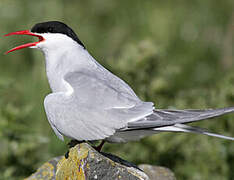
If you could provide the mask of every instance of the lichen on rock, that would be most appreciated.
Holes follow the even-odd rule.
[[[111,180],[109,179],[116,180],[147,180],[149,179],[148,175],[135,165],[124,160],[118,157],[111,154],[105,153],[99,153],[89,145],[87,143],[83,143],[77,145],[69,150],[69,154],[68,158],[63,157],[65,156],[55,158],[41,166],[36,172],[26,179],[27,180],[60,180]],[[163,178],[163,180],[172,180],[169,178],[167,179]],[[160,171],[157,172],[160,173]]]
[[[61,156],[59,157],[53,158],[53,159],[45,163],[34,173],[29,177],[24,180],[55,180],[55,176],[57,169],[57,165],[58,161],[62,158]]]
[[[100,179],[105,180],[114,179],[124,179],[141,180],[148,179],[147,175],[140,170],[133,167],[126,166],[119,163],[120,162],[124,162],[123,160],[119,160],[120,158],[114,157],[120,161],[116,162],[104,156],[104,154],[101,154],[92,148],[92,147],[85,143],[82,143],[70,149],[69,156],[67,159],[64,157],[60,160],[57,166],[56,178],[57,180],[72,179]]]

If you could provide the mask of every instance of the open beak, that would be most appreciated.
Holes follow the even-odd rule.
[[[5,36],[18,35],[24,35],[35,36],[39,38],[39,41],[38,42],[34,42],[21,45],[14,48],[6,52],[6,54],[7,54],[16,50],[17,50],[29,47],[35,46],[39,43],[45,40],[42,36],[38,35],[33,33],[28,30],[22,30],[24,31],[19,31],[10,33],[5,35]]]

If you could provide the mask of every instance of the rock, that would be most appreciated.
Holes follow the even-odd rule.
[[[37,180],[41,179],[46,180],[65,180],[63,179],[72,180],[80,180],[84,179],[91,180],[118,180],[146,180],[151,179],[155,175],[162,178],[161,179],[155,178],[153,179],[162,180],[173,180],[171,179],[165,179],[166,175],[174,175],[170,171],[165,168],[164,169],[156,169],[159,167],[154,167],[157,172],[155,173],[147,170],[153,168],[146,168],[146,172],[149,173],[149,177],[140,169],[141,168],[143,169],[148,165],[141,166],[138,168],[137,166],[122,159],[116,156],[106,153],[99,153],[89,145],[86,143],[81,143],[70,149],[69,156],[67,159],[63,156],[55,158],[47,162],[40,167],[36,172],[25,180]],[[173,176],[167,176],[170,177],[175,177]]]
[[[144,164],[137,166],[144,171],[148,176],[150,180],[176,180],[174,173],[169,169],[164,167],[159,166],[155,166]]]
[[[57,169],[57,165],[60,159],[62,159],[62,156],[54,158],[53,159],[45,163],[34,173],[29,177],[24,180],[55,180],[55,176]]]
[[[82,144],[79,144],[73,148],[70,149],[69,155],[68,159],[62,158],[59,162],[57,166],[56,179],[60,180],[69,179],[86,179],[95,180],[99,179],[106,180],[115,179],[131,179],[133,180],[148,179],[147,175],[138,169],[130,166],[132,165],[125,166],[119,163],[125,163],[125,161],[120,159],[115,156],[110,156],[114,159],[118,160],[118,163],[106,157],[95,150],[92,147],[85,143]]]

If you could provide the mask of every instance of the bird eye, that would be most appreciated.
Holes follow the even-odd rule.
[[[49,32],[53,32],[53,28],[51,27],[49,27],[48,30]]]

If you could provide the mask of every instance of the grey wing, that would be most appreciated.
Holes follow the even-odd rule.
[[[214,109],[202,110],[172,110],[160,109],[154,110],[153,114],[152,114],[148,116],[143,119],[137,121],[131,122],[128,125],[129,128],[151,128],[168,126],[176,124],[184,124],[188,123],[202,120],[217,117],[223,115],[223,114],[232,113],[234,112],[234,107],[231,107],[227,108]]]
[[[49,121],[54,131],[59,138],[64,135],[70,138],[78,140],[91,140],[102,139],[109,136],[109,135],[114,133],[114,129],[112,129],[107,126],[103,126],[96,121],[95,117],[99,118],[98,114],[95,113],[95,109],[91,108],[87,108],[87,107],[78,103],[72,96],[65,93],[53,93],[48,95],[45,99],[44,104],[46,113]]]
[[[234,138],[210,132],[204,129],[198,127],[194,127],[185,125],[187,123],[198,121],[202,120],[216,117],[229,113],[233,113],[234,111],[234,107],[230,107],[226,108],[217,109],[201,110],[154,110],[154,113],[140,120],[128,123],[128,128],[123,129],[117,133],[118,142],[119,141],[125,142],[126,140],[126,136],[132,137],[129,135],[133,134],[138,131],[144,132],[141,136],[143,137],[148,134],[153,134],[161,132],[181,132],[201,134],[207,135],[230,140],[234,140]]]
[[[121,81],[119,87],[115,87],[116,81],[113,84],[109,78],[108,83],[103,77],[98,74],[79,72],[73,72],[68,74],[64,77],[64,81],[72,87],[72,92],[67,92],[53,93],[47,96],[44,103],[47,115],[50,121],[59,133],[71,138],[79,140],[93,140],[104,139],[114,134],[116,130],[126,127],[128,122],[140,119],[152,113],[153,111],[153,103],[143,102],[127,91],[125,87],[120,90]]]
[[[96,109],[98,111],[104,110],[108,114],[110,119],[105,119],[103,120],[105,124],[109,122],[111,123],[116,122],[117,128],[126,126],[128,122],[134,121],[143,118],[148,115],[152,114],[154,107],[152,102],[144,102],[139,99],[135,94],[131,88],[123,81],[109,72],[102,73],[93,71],[92,72],[86,71],[84,72],[74,72],[70,73],[65,76],[65,80],[71,85],[74,90],[73,96],[77,101]]]

